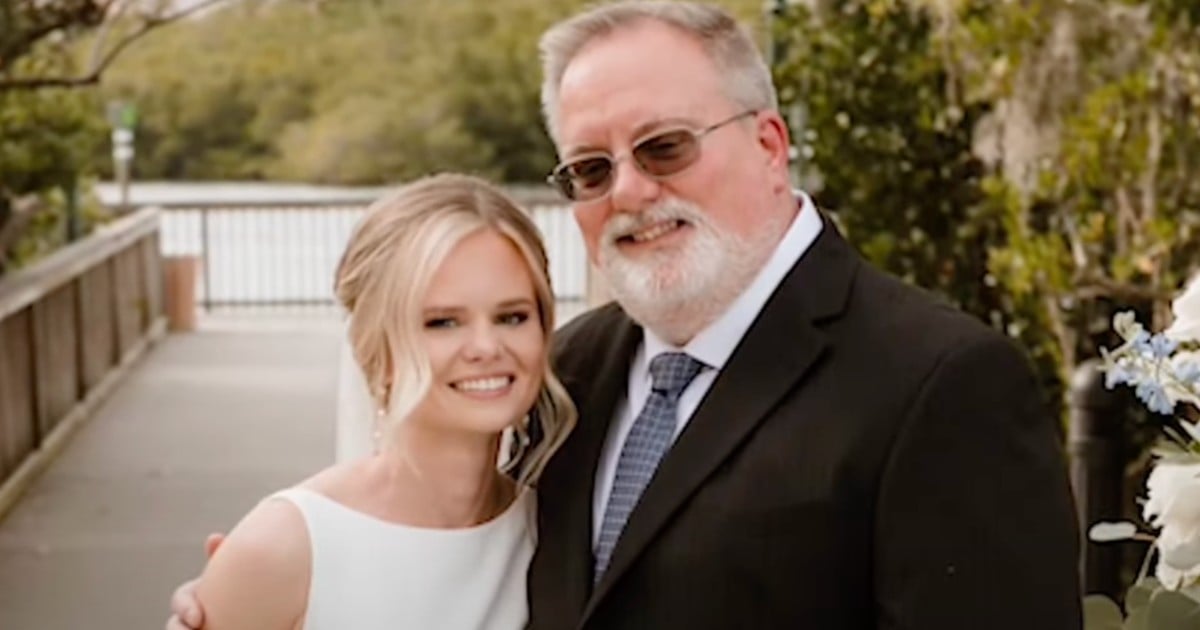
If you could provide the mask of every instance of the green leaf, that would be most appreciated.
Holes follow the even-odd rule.
[[[1153,595],[1148,608],[1148,619],[1147,630],[1200,630],[1200,602],[1180,593],[1168,590],[1160,590]]]
[[[1126,611],[1131,615],[1136,611],[1147,606],[1155,592],[1161,589],[1161,585],[1156,578],[1150,577],[1146,577],[1134,584],[1128,589],[1125,600]]]
[[[1126,521],[1119,522],[1103,522],[1097,523],[1090,528],[1089,533],[1089,539],[1095,542],[1108,542],[1128,540],[1134,537],[1137,533],[1137,527],[1133,523]]]
[[[1084,626],[1085,630],[1122,630],[1123,616],[1118,606],[1111,600],[1105,596],[1099,595],[1089,595],[1083,599]]]
[[[1143,606],[1135,610],[1131,611],[1124,624],[1123,630],[1151,630],[1149,623],[1149,606]]]

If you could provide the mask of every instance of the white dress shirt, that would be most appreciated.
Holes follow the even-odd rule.
[[[701,331],[682,348],[667,343],[647,329],[631,361],[626,398],[618,402],[599,461],[593,496],[593,546],[598,539],[605,509],[614,479],[620,450],[651,390],[650,359],[664,352],[685,352],[706,365],[684,391],[678,402],[679,417],[674,437],[679,436],[729,358],[768,300],[787,274],[814,242],[822,229],[821,219],[814,205],[806,194],[796,191],[801,210],[767,262],[747,288],[716,321]]]

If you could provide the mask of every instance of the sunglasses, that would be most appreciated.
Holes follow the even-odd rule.
[[[700,141],[708,134],[739,119],[757,114],[757,110],[748,110],[699,130],[684,128],[673,128],[658,132],[635,143],[630,153],[639,171],[652,178],[659,179],[679,173],[696,162],[700,155]],[[611,188],[614,170],[619,159],[606,152],[592,152],[577,157],[556,167],[547,178],[547,182],[553,185],[569,200],[578,202],[596,200],[606,195]]]

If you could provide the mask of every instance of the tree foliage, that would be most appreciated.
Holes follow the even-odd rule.
[[[797,126],[808,179],[819,182],[818,193],[868,257],[920,285],[932,288],[1016,337],[1037,359],[1053,392],[1062,392],[1072,369],[1106,342],[1113,311],[1130,307],[1160,313],[1186,273],[1200,265],[1196,163],[1200,154],[1197,5],[1191,1],[1041,0],[997,3],[980,0],[816,0],[791,5],[776,28],[785,54],[776,71],[785,102],[798,104],[805,115]]]
[[[104,112],[116,100],[134,105],[139,113],[133,174],[140,179],[278,179],[341,184],[373,184],[403,180],[436,170],[469,171],[512,182],[539,181],[556,161],[540,122],[536,40],[544,27],[586,4],[589,0],[456,0],[448,3],[419,0],[188,0],[20,0],[0,3],[0,261],[3,269],[4,253],[42,251],[54,241],[44,230],[61,231],[62,192],[90,174],[113,175]],[[762,9],[757,0],[724,0],[724,4],[749,21],[758,22]],[[37,247],[14,247],[17,238],[32,238]],[[40,211],[61,218],[33,220]]]
[[[991,185],[1005,225],[1006,241],[992,249],[992,268],[1015,297],[1041,302],[1036,308],[1056,339],[1066,366],[1095,355],[1097,345],[1105,341],[1114,309],[1134,307],[1151,314],[1155,325],[1162,325],[1168,299],[1200,264],[1200,183],[1195,176],[1200,164],[1200,36],[1192,3],[1165,1],[1138,4],[1078,0],[1074,2],[1045,1],[1012,10],[1012,17],[995,25],[997,40],[984,42],[994,56],[1002,47],[1015,60],[991,72],[992,97],[1005,104],[1008,117],[1001,122],[1000,134],[1012,135],[1010,127],[1028,129],[1042,141],[1014,156],[1002,156],[999,177]]]
[[[799,105],[805,117],[797,133],[803,161],[821,183],[817,195],[820,205],[832,211],[868,257],[918,285],[936,289],[972,310],[985,311],[994,302],[982,282],[986,266],[986,244],[993,235],[976,217],[980,211],[982,163],[972,152],[972,132],[989,108],[985,102],[963,102],[961,81],[949,72],[932,33],[935,25],[929,15],[893,2],[823,2],[811,8],[796,4],[776,27],[784,54],[774,68],[784,105]]]
[[[133,42],[159,27],[218,5],[227,0],[194,0],[179,8],[168,0],[17,0],[0,3],[0,90],[23,90],[53,87],[78,87],[98,83],[105,69]],[[73,74],[62,73],[20,72],[18,62],[48,46],[60,45],[88,32],[95,32],[86,64]]]
[[[153,35],[114,66],[103,89],[106,98],[135,102],[142,113],[136,169],[139,177],[155,179],[276,179],[345,184],[376,184],[402,180],[439,170],[469,171],[511,182],[540,181],[555,163],[555,152],[542,127],[539,106],[540,67],[536,49],[537,38],[548,25],[587,4],[589,0],[502,0],[449,2],[342,0],[315,5],[305,2],[244,2],[223,11]],[[727,0],[724,4],[752,22],[762,23],[758,1]]]
[[[90,173],[103,138],[103,120],[95,92],[87,88],[99,81],[103,72],[131,43],[159,27],[225,0],[199,0],[177,10],[172,3],[146,0],[19,0],[0,3],[0,272],[52,249],[66,239],[82,233],[99,214],[92,205],[80,210],[75,193],[80,179]],[[81,34],[93,34],[86,55],[74,48]]]

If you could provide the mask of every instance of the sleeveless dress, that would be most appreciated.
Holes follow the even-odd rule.
[[[304,630],[507,630],[524,628],[527,621],[526,574],[534,546],[534,492],[524,490],[500,516],[478,526],[458,529],[432,529],[389,523],[346,506],[310,489],[295,487],[276,493],[267,499],[285,500],[295,505],[304,518],[311,543],[312,568]]]

